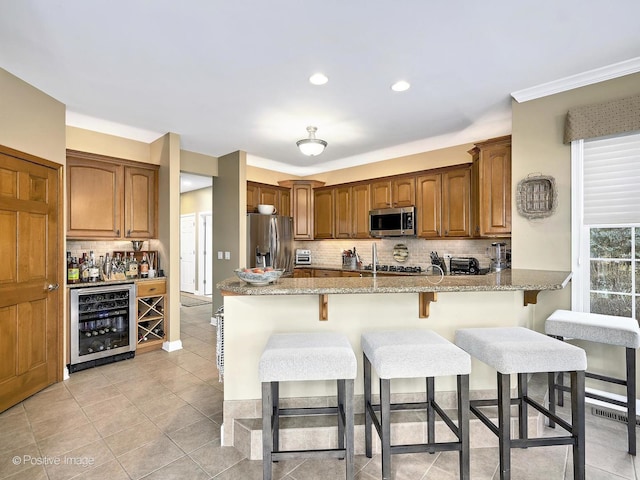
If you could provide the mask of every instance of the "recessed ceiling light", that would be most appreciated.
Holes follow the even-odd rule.
[[[321,73],[314,73],[309,79],[310,83],[314,84],[315,85],[323,85],[327,83],[328,81],[328,77]]]
[[[407,90],[410,88],[410,84],[407,82],[403,80],[402,80],[393,84],[391,87],[392,90],[398,92],[402,92]]]

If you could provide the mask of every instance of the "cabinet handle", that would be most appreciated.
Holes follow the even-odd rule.
[[[119,236],[120,236],[120,232],[119,228],[116,232],[116,235]]]
[[[131,230],[127,230],[127,237],[130,237],[131,235]]]
[[[149,291],[151,291],[151,292],[156,290],[156,288],[154,287],[152,288],[150,288]]]

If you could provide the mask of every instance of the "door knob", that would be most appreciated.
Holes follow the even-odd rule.
[[[49,292],[57,290],[59,288],[59,284],[57,283],[55,284],[49,284],[47,288],[47,289]]]

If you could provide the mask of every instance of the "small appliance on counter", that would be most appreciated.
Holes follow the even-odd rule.
[[[491,244],[491,247],[487,247],[487,254],[491,260],[490,263],[490,272],[497,272],[505,269],[510,268],[510,259],[511,255],[509,250],[509,261],[507,261],[507,252],[506,243],[502,242],[495,242]]]
[[[450,273],[453,275],[457,274],[476,275],[481,273],[478,260],[473,257],[451,257],[450,262]]]
[[[298,265],[311,265],[311,251],[307,249],[296,249],[295,254],[295,264]]]

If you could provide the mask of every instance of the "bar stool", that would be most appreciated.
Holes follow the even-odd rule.
[[[353,408],[354,384],[357,368],[356,357],[347,338],[343,335],[335,333],[286,333],[271,335],[265,347],[259,363],[259,377],[262,384],[262,406],[263,480],[272,480],[272,462],[292,458],[336,458],[345,459],[346,480],[352,480],[354,476],[354,413]],[[280,416],[305,415],[336,414],[338,418],[338,449],[329,449],[281,451],[279,447]],[[337,380],[337,407],[279,408],[279,381],[313,381],[316,380]]]
[[[391,479],[391,454],[445,451],[459,451],[460,479],[466,480],[470,479],[469,426],[469,376],[471,364],[469,355],[436,333],[428,330],[413,330],[411,331],[385,331],[365,333],[361,336],[364,364],[365,428],[365,451],[367,457],[372,458],[372,439],[371,426],[375,426],[381,440],[382,466],[382,475],[384,480]],[[391,445],[390,410],[412,410],[415,409],[427,409],[427,444]],[[390,404],[390,380],[399,378],[426,378],[426,401],[422,402]],[[434,377],[457,375],[457,399],[458,419],[457,426],[436,402],[434,396]],[[457,437],[455,442],[435,442],[435,421],[434,412],[438,414]],[[372,365],[379,378],[380,386],[380,404],[371,404],[371,369]],[[376,416],[376,411],[380,411],[380,419]]]
[[[626,399],[623,401],[587,391],[584,396],[604,402],[627,408],[628,453],[636,456],[636,351],[640,346],[640,330],[637,320],[630,318],[599,314],[561,310],[557,310],[545,321],[545,332],[549,335],[562,340],[569,338],[616,346],[624,347],[626,351],[626,379],[621,379],[609,376],[586,372],[584,376],[601,381],[626,386]],[[557,381],[555,375],[549,384],[550,402],[553,394],[559,389],[558,405],[563,406],[563,393],[566,389],[563,384],[563,374],[559,373]]]
[[[457,330],[455,336],[455,343],[474,357],[497,370],[497,400],[471,400],[471,411],[498,437],[500,464],[500,480],[507,480],[511,478],[511,448],[522,448],[555,445],[573,445],[574,480],[584,480],[585,474],[584,372],[587,364],[584,350],[534,331],[520,327],[498,327],[496,328],[473,328]],[[527,374],[544,372],[551,376],[557,371],[569,371],[571,378],[571,425],[528,396],[527,385]],[[548,418],[562,426],[571,435],[554,437],[528,438],[527,413],[528,404]],[[519,439],[512,439],[510,430],[511,404],[518,405],[519,429]],[[493,406],[497,404],[498,410],[498,426],[481,411],[480,407]],[[511,400],[510,377],[512,373],[517,374],[517,397]]]

